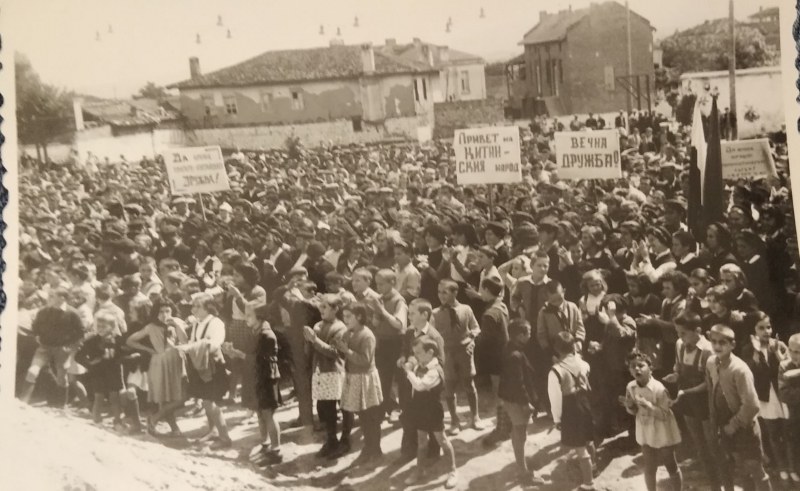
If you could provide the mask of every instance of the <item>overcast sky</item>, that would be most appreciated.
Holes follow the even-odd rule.
[[[10,45],[27,56],[45,81],[83,93],[106,97],[128,97],[149,80],[164,85],[188,78],[188,57],[198,56],[204,73],[229,65],[269,50],[326,46],[340,26],[343,41],[348,44],[367,42],[382,44],[385,38],[395,38],[399,42],[409,42],[414,37],[478,55],[492,61],[507,59],[522,51],[517,44],[525,33],[538,22],[539,11],[587,7],[590,0],[342,0],[16,0],[11,5],[3,5],[4,49]],[[706,20],[727,16],[728,0],[630,0],[630,8],[649,19],[656,29],[656,40]],[[764,6],[777,5],[777,0],[736,0],[736,17],[742,19]],[[444,31],[448,18],[452,18],[453,26],[449,34]],[[217,27],[217,16],[222,15],[223,27]],[[359,18],[359,28],[353,27],[355,15]],[[319,35],[320,24],[325,26],[325,35]],[[486,18],[478,17],[482,7]],[[231,30],[232,38],[227,39],[227,29]],[[195,42],[199,33],[201,44]]]

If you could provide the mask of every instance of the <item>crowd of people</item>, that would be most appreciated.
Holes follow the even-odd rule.
[[[428,461],[446,455],[448,489],[457,485],[457,467],[452,441],[465,428],[488,429],[480,413],[495,415],[482,444],[490,448],[510,438],[521,483],[544,483],[527,465],[525,446],[532,418],[550,418],[579,470],[582,489],[592,489],[598,461],[612,437],[627,432],[620,445],[641,446],[646,487],[654,491],[657,467],[665,464],[675,490],[683,486],[675,448],[684,441],[713,488],[731,490],[737,472],[756,489],[770,489],[770,478],[800,484],[800,328],[798,257],[785,144],[773,144],[778,176],[726,183],[726,218],[691,232],[687,226],[689,127],[673,130],[657,121],[628,135],[625,115],[619,114],[624,177],[615,180],[559,181],[553,148],[554,125],[537,119],[522,146],[522,181],[516,185],[458,186],[451,143],[332,146],[310,149],[294,143],[281,150],[233,153],[226,159],[231,191],[197,196],[172,197],[162,159],[88,166],[85,162],[45,163],[24,157],[20,169],[20,333],[30,341],[32,356],[21,358],[19,397],[31,401],[41,372],[52,378],[51,403],[84,407],[101,423],[108,407],[116,430],[168,438],[182,435],[178,416],[189,406],[195,414],[205,413],[213,449],[231,446],[224,408],[237,403],[258,417],[265,466],[282,462],[281,431],[274,414],[289,396],[298,400],[297,426],[323,428],[326,437],[317,457],[338,460],[357,446],[350,436],[357,419],[364,439],[355,466],[381,462],[381,424],[387,420],[402,427],[401,458],[418,463],[407,484],[423,483]],[[460,411],[456,398],[466,396],[468,412]]]

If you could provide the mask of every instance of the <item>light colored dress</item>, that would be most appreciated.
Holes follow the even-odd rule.
[[[342,393],[341,405],[343,410],[351,412],[359,412],[382,404],[383,396],[379,377],[375,362],[375,356],[376,338],[369,328],[365,327],[356,332],[348,330],[344,336],[348,348],[354,352],[346,357],[345,367],[346,373]]]
[[[183,356],[175,347],[177,341],[186,340],[185,331],[171,327],[165,329],[154,324],[149,324],[144,328],[156,353],[151,356],[148,372],[148,401],[155,403],[165,403],[181,401],[186,398],[186,373]]]
[[[635,413],[636,417],[636,440],[639,445],[655,448],[662,448],[675,446],[681,442],[680,431],[674,414],[669,405],[669,395],[663,384],[652,377],[649,382],[643,388],[634,380],[627,385],[626,398],[632,402],[636,396],[643,398],[653,405],[652,409],[639,408]]]

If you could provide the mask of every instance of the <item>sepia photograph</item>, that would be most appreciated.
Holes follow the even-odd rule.
[[[800,490],[800,259],[789,161],[800,159],[792,29],[798,13],[778,0],[502,0],[334,0],[127,1],[27,0],[2,4],[3,162],[9,196],[2,349],[0,452],[3,488],[18,490],[549,490]]]

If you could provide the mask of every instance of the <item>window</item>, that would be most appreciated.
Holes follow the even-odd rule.
[[[238,115],[238,109],[236,101],[236,97],[233,95],[224,96],[223,100],[225,108],[226,114],[231,115]]]
[[[355,117],[353,118],[352,119],[352,127],[354,132],[363,132],[362,119],[361,117]]]
[[[563,62],[559,58],[558,63],[559,81],[562,85],[564,83],[563,70]]]
[[[542,80],[540,67],[537,63],[536,70],[536,77],[537,91],[539,96],[543,95],[542,94]]]
[[[422,79],[423,97],[423,99],[427,101],[427,86],[426,79]]]
[[[461,93],[464,94],[470,94],[469,73],[468,71],[461,71]]]
[[[414,93],[415,99],[418,103],[420,101],[419,88],[419,81],[416,79],[414,79]]]
[[[261,105],[262,111],[266,111],[265,112],[269,110],[273,100],[273,94],[270,92],[262,92],[261,95]]]
[[[302,94],[298,92],[294,91],[292,93],[292,109],[297,110],[303,110],[304,108],[304,104],[302,96]]]
[[[214,103],[214,99],[212,95],[205,95],[201,97],[204,105],[204,112],[206,116],[211,116],[213,111]]]
[[[517,74],[520,80],[526,80],[528,71],[530,68],[527,63],[521,68],[517,68]]]

